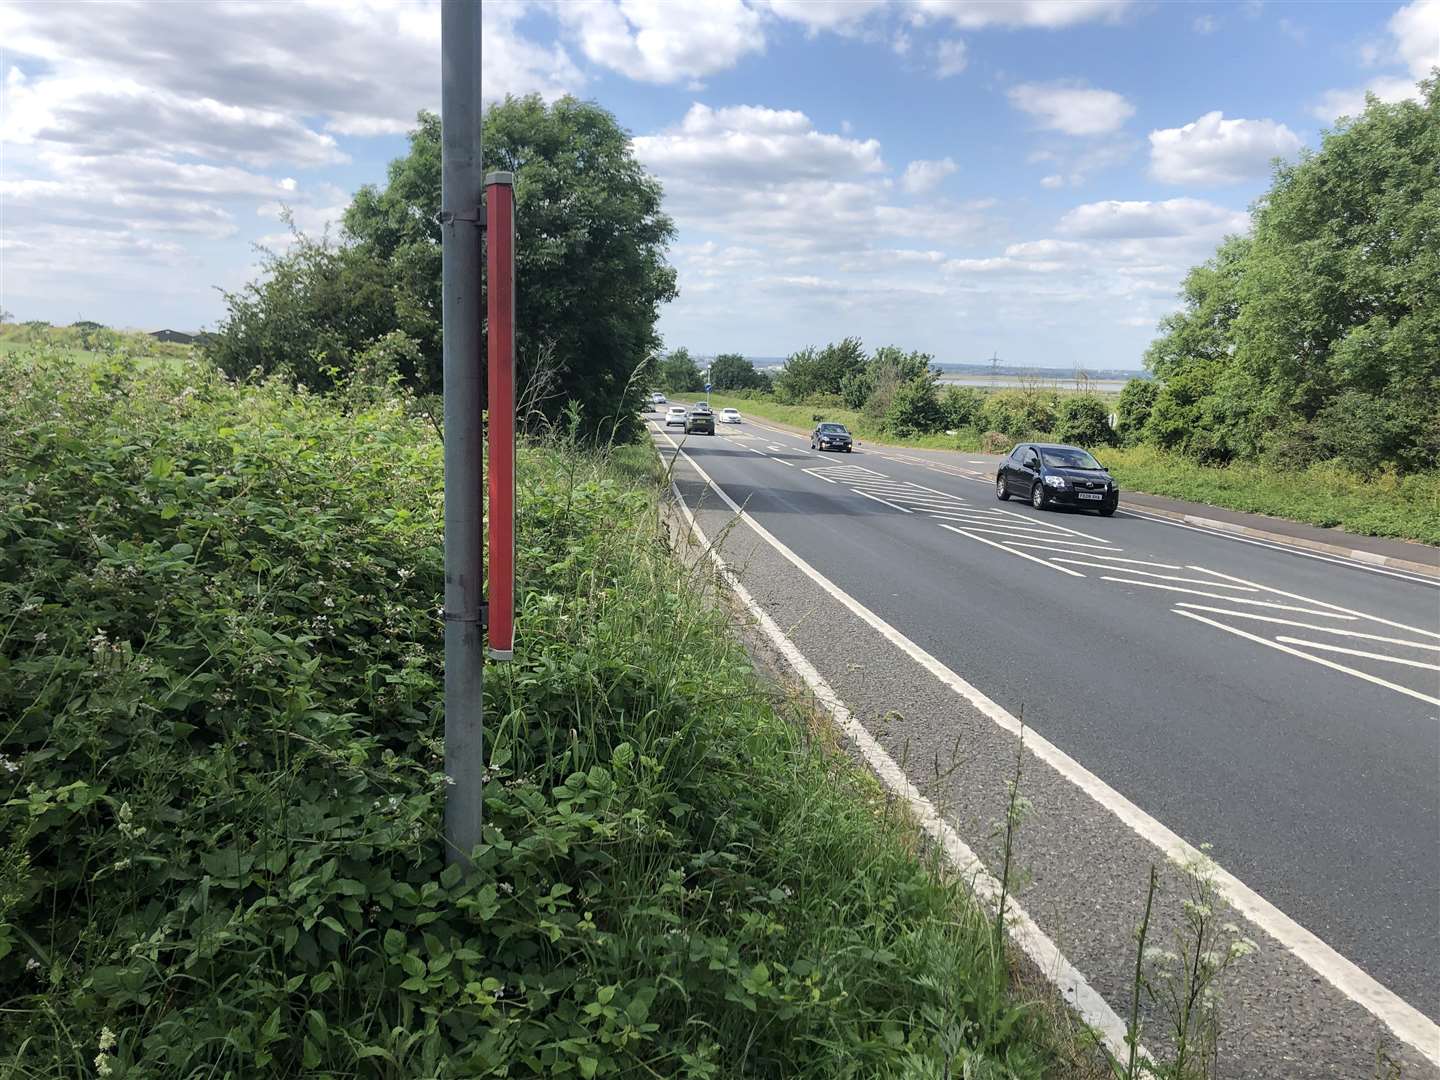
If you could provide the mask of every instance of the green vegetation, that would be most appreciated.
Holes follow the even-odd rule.
[[[1385,104],[1371,98],[1363,114],[1325,135],[1320,151],[1277,169],[1271,189],[1255,206],[1253,236],[1228,238],[1211,261],[1191,271],[1184,284],[1184,310],[1167,318],[1145,361],[1163,385],[1147,417],[1137,414],[1125,425],[1127,436],[1207,462],[1262,461],[1287,469],[1328,461],[1357,470],[1433,470],[1440,455],[1440,78],[1440,74],[1422,83],[1422,100]]]
[[[627,133],[599,106],[565,97],[549,105],[534,95],[495,104],[485,111],[484,167],[515,172],[516,233],[525,240],[516,247],[516,342],[520,399],[555,422],[570,404],[579,408],[581,433],[629,440],[658,340],[654,327],[660,305],[675,296],[675,273],[663,260],[674,226],[661,209],[661,189],[633,157]],[[434,114],[421,113],[406,156],[391,163],[386,187],[363,186],[348,209],[340,242],[298,238],[286,253],[266,256],[264,278],[226,296],[229,313],[206,352],[223,370],[234,376],[284,369],[313,389],[326,389],[350,370],[396,371],[416,393],[439,393],[441,380],[440,125]]]
[[[64,327],[56,327],[42,321],[21,323],[0,323],[0,361],[17,362],[23,358],[85,360],[111,358],[143,366],[158,363],[176,363],[191,356],[191,346],[158,341],[146,333],[113,330],[93,322],[83,322]]]
[[[1125,489],[1180,498],[1241,511],[1267,514],[1329,527],[1339,527],[1357,534],[1383,536],[1440,544],[1440,471],[1396,475],[1393,471],[1360,476],[1335,463],[1319,463],[1301,468],[1288,469],[1262,462],[1236,462],[1224,467],[1208,466],[1179,455],[1146,446],[1098,452]]]
[[[975,1076],[1073,1075],[1049,1048],[1039,1016],[1013,996],[995,934],[959,884],[914,854],[914,836],[869,780],[761,683],[732,634],[730,616],[704,596],[709,576],[674,558],[655,505],[654,457],[633,446],[603,458],[563,444],[520,454],[517,661],[489,670],[487,825],[471,880],[444,866],[441,843],[441,445],[407,393],[347,379],[322,396],[278,378],[244,386],[197,362],[146,368],[107,359],[17,361],[0,366],[0,722],[0,1074],[20,1080],[91,1074],[120,1078],[360,1076]]]

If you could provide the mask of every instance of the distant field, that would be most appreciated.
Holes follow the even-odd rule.
[[[103,327],[55,327],[42,324],[15,323],[0,324],[0,358],[9,359],[18,356],[45,357],[83,361],[107,357],[116,357],[132,361],[141,366],[182,361],[192,355],[192,346],[157,341],[145,333],[113,330]]]

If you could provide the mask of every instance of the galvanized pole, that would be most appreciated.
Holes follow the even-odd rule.
[[[484,659],[482,616],[483,458],[481,339],[482,192],[480,47],[481,21],[479,0],[445,0],[441,9],[442,89],[442,187],[441,198],[443,337],[445,636],[445,773],[449,780],[445,811],[447,861],[468,867],[472,849],[480,842],[483,804],[483,681]]]

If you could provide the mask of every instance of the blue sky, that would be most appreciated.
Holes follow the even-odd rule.
[[[1271,158],[1295,159],[1337,116],[1361,108],[1366,90],[1397,101],[1440,59],[1440,3],[1147,3],[1122,0],[852,0],[571,0],[559,3],[485,3],[485,95],[574,93],[607,106],[634,135],[636,153],[666,186],[681,297],[665,309],[660,326],[668,345],[771,356],[851,334],[967,362],[998,354],[1007,362],[1062,367],[1137,367],[1188,266],[1207,257],[1223,234],[1248,228],[1248,207],[1267,187]],[[255,276],[257,243],[284,248],[280,209],[288,206],[302,230],[323,231],[361,183],[381,181],[416,109],[438,105],[438,9],[434,4],[326,3],[0,4],[4,98],[0,129],[0,306],[20,318],[91,319],[146,328],[212,326],[223,313],[221,294]]]

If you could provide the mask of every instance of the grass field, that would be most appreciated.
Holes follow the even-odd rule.
[[[1440,470],[1400,477],[1389,473],[1363,477],[1334,466],[1318,465],[1296,472],[1248,462],[1213,468],[1151,447],[1106,448],[1095,451],[1125,489],[1184,499],[1233,510],[1265,514],[1356,533],[1440,544]],[[976,452],[983,450],[979,433],[966,430],[955,436],[931,435],[903,441],[882,433],[856,411],[784,405],[768,400],[711,394],[713,407],[735,406],[744,414],[808,429],[821,418],[843,423],[863,442]]]
[[[15,361],[24,358],[79,361],[89,361],[111,357],[141,366],[185,361],[192,353],[192,346],[157,341],[146,333],[113,330],[103,327],[57,327],[32,323],[0,323],[0,360]]]

